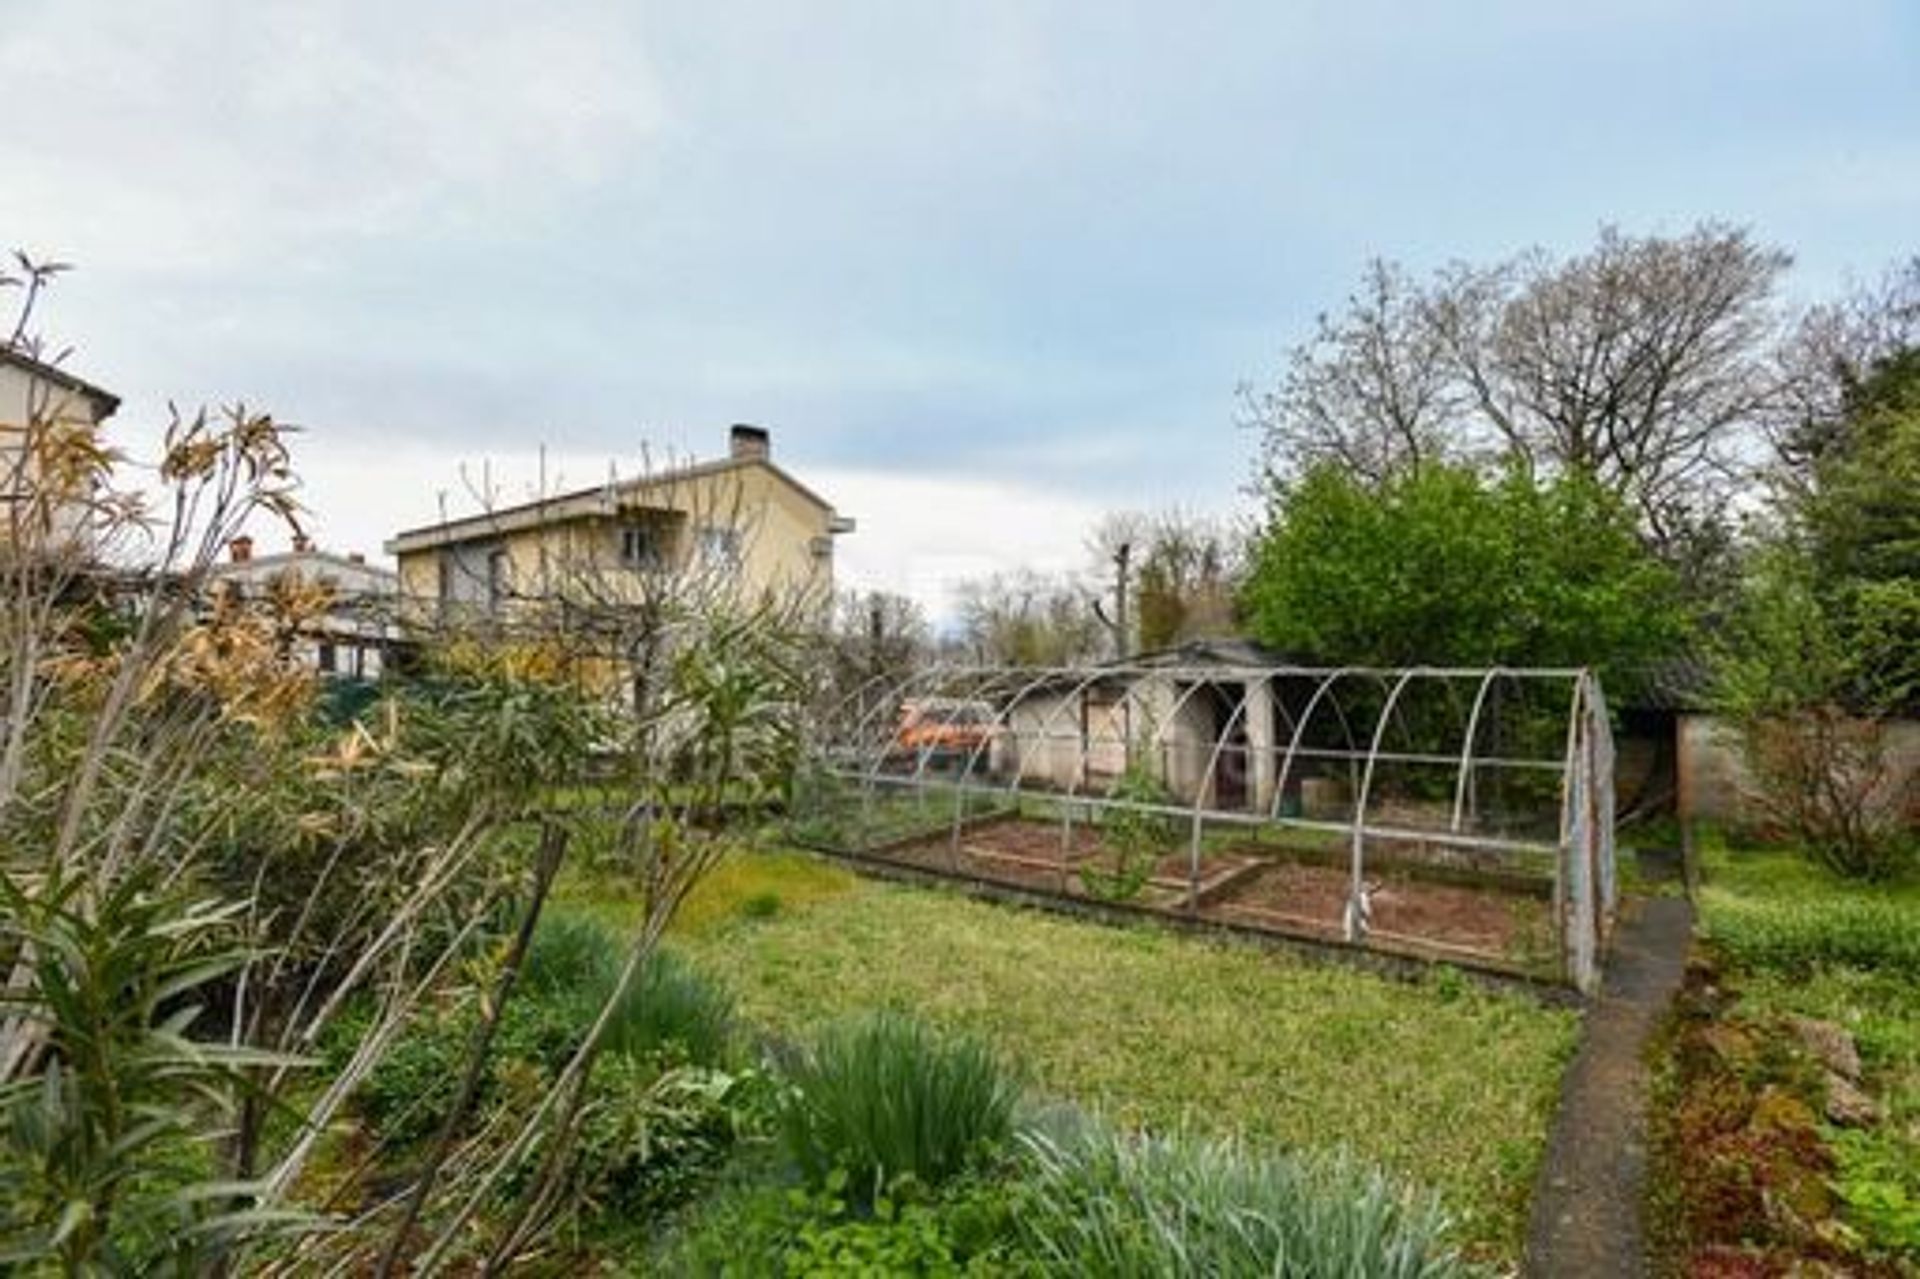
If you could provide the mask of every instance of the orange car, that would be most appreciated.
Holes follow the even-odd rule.
[[[929,698],[903,703],[895,730],[894,745],[903,752],[974,756],[977,752],[982,758],[994,734],[994,712],[988,703],[939,698]]]

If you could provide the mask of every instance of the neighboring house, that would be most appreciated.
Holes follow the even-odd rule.
[[[666,574],[698,574],[745,599],[767,594],[831,598],[834,539],[855,527],[828,502],[772,461],[768,431],[736,424],[726,458],[666,468],[634,479],[597,485],[498,510],[403,531],[385,544],[398,561],[400,584],[410,621],[462,624],[512,616],[521,603],[620,598],[624,589],[637,596],[644,580]]]
[[[117,396],[11,346],[0,343],[0,495],[10,512],[0,523],[0,540],[11,540],[13,521],[21,516],[20,505],[41,482],[23,448],[31,424],[50,430],[93,430],[116,412],[120,402]],[[58,545],[65,533],[85,540],[88,523],[84,494],[75,493],[64,503],[66,510],[50,510],[54,526],[30,538],[43,548]],[[83,542],[77,549],[89,554],[93,547]]]
[[[342,555],[316,549],[306,537],[295,535],[290,551],[256,556],[252,537],[240,536],[229,545],[230,559],[211,570],[213,582],[254,596],[267,590],[275,579],[290,575],[327,588],[333,597],[328,612],[295,640],[295,656],[327,677],[374,679],[386,671],[399,639],[395,616],[399,578],[393,571],[367,563],[363,554]]]

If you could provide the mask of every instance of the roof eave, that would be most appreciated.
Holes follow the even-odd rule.
[[[85,396],[96,410],[96,420],[103,420],[113,415],[121,405],[120,397],[57,366],[41,360],[13,346],[0,344],[0,359],[25,370],[30,376],[42,378],[71,392]]]
[[[853,532],[854,520],[839,516],[834,505],[768,458],[746,458],[724,458],[627,480],[615,485],[594,486],[489,513],[403,530],[381,544],[385,553],[396,556],[484,538],[500,536],[549,523],[610,515],[619,508],[623,499],[672,485],[759,465],[826,514],[831,534]]]

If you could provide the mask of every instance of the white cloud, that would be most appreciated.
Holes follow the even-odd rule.
[[[893,591],[913,597],[937,623],[953,617],[955,585],[963,579],[1024,567],[1044,572],[1073,571],[1087,564],[1086,535],[1103,512],[1100,505],[1073,495],[999,481],[828,469],[806,477],[859,524],[859,530],[840,544],[837,577],[845,586]]]
[[[634,161],[636,147],[662,128],[665,110],[639,40],[604,9],[555,4],[508,10],[489,5],[408,3],[374,8],[344,0],[211,7],[186,0],[162,0],[136,5],[73,3],[10,8],[0,43],[0,74],[9,113],[6,176],[0,187],[0,220],[12,235],[121,273],[160,266],[203,274],[208,265],[316,250],[330,239],[446,229],[483,209],[489,218],[540,203]],[[270,270],[296,265],[281,255]]]

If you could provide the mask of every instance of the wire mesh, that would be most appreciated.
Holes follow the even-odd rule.
[[[1155,660],[1081,667],[935,667],[838,691],[816,710],[810,759],[792,808],[795,837],[818,847],[1040,892],[1099,898],[1348,944],[1552,977],[1592,991],[1615,902],[1611,733],[1599,682],[1585,669],[1311,667]]]

